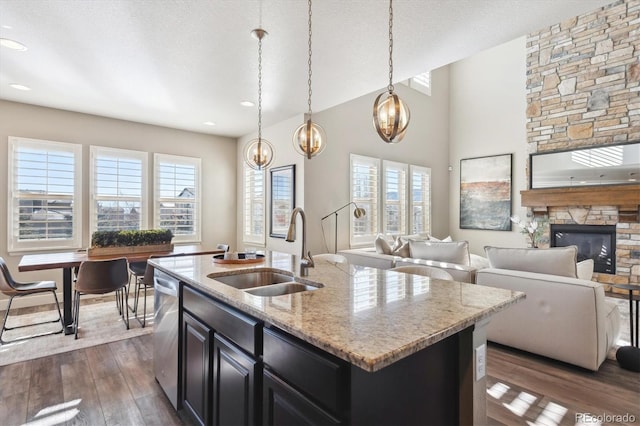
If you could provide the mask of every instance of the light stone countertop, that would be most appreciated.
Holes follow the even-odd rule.
[[[460,331],[504,309],[525,297],[525,293],[471,284],[440,280],[383,270],[316,260],[314,268],[306,268],[308,275],[301,278],[298,256],[283,253],[267,252],[264,261],[256,264],[215,264],[211,255],[171,257],[149,259],[153,266],[238,309],[279,328],[315,346],[367,371],[376,371]],[[211,277],[241,273],[252,270],[268,270],[288,273],[300,277],[295,281],[305,283],[321,283],[324,287],[315,290],[274,297],[258,297],[217,281]]]

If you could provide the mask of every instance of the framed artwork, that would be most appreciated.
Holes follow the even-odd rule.
[[[276,238],[286,238],[291,214],[295,206],[295,165],[289,165],[270,169],[271,194],[270,217],[270,236]]]
[[[460,164],[460,229],[473,229],[511,231],[512,163],[512,154],[499,155],[466,159],[461,159]]]

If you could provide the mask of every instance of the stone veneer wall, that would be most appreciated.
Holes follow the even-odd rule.
[[[603,145],[640,140],[640,0],[618,0],[608,6],[527,35],[527,136],[529,153],[563,150],[596,145]],[[640,223],[620,223],[618,207],[614,206],[592,206],[586,199],[583,206],[550,207],[547,213],[535,212],[551,223],[601,224],[616,225],[617,232],[616,263],[616,275],[594,274],[594,280],[605,283],[640,283]]]

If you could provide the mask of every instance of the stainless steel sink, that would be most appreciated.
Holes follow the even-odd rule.
[[[247,291],[245,292],[256,296],[269,297],[278,296],[296,293],[305,291],[314,290],[318,289],[319,287],[304,284],[296,282],[290,282],[288,283],[282,283],[245,290]]]
[[[274,284],[285,283],[294,281],[294,277],[280,273],[271,271],[255,271],[251,272],[243,273],[233,275],[219,276],[210,276],[208,277],[238,289],[246,289],[266,286],[270,286]]]

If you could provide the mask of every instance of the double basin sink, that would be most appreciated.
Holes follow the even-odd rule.
[[[266,297],[278,296],[313,290],[323,287],[321,283],[308,284],[295,281],[296,277],[273,271],[257,271],[252,271],[232,275],[218,276],[211,274],[208,277],[227,285],[246,292],[255,296]]]

